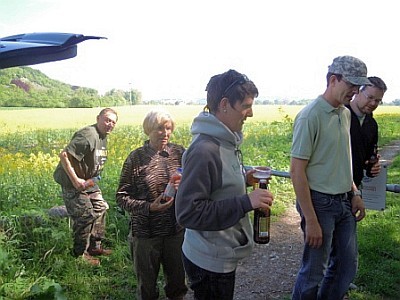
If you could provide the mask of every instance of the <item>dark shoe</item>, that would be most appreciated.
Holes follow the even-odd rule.
[[[100,260],[96,258],[92,257],[92,256],[85,252],[85,253],[81,255],[82,259],[88,263],[93,266],[99,266],[100,264]]]
[[[108,256],[112,254],[112,250],[108,249],[100,248],[95,248],[93,249],[89,249],[88,252],[91,256],[98,256],[103,255]]]

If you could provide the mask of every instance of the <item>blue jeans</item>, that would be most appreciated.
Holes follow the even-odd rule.
[[[355,217],[351,211],[351,203],[346,193],[337,195],[331,195],[320,193],[315,191],[311,191],[311,196],[313,204],[323,235],[323,244],[319,249],[312,248],[305,244],[303,254],[300,270],[299,270],[292,296],[292,300],[309,300],[313,299],[324,300],[338,300],[343,298],[356,274],[357,270],[357,243],[356,222]],[[297,203],[297,208],[301,217],[301,228],[305,233],[305,220],[300,207]]]
[[[199,300],[231,300],[233,299],[235,283],[235,271],[227,273],[217,273],[205,270],[194,264],[182,253],[183,261],[186,273],[189,279],[190,283],[190,287],[194,292],[194,299]]]

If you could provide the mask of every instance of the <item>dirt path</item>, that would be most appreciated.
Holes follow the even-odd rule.
[[[271,224],[271,240],[269,244],[265,245],[255,245],[254,251],[250,257],[242,261],[237,270],[235,293],[235,299],[250,299],[254,300],[263,299],[284,299],[284,297],[290,295],[298,269],[302,251],[302,233],[299,226],[300,218],[294,206],[290,206],[280,220]]]
[[[380,150],[381,157],[380,162],[381,160],[382,164],[389,165],[391,164],[393,160],[400,152],[400,140],[396,140],[398,141],[394,141],[388,145],[384,147]]]
[[[280,220],[271,224],[271,240],[269,244],[265,245],[256,245],[255,249],[250,257],[242,261],[237,270],[235,293],[235,300],[252,299],[250,300],[289,299],[294,284],[300,261],[303,247],[302,234],[299,224],[300,220],[299,216],[294,206],[290,206]],[[381,160],[383,164],[390,165],[393,160],[400,152],[400,139],[383,148],[380,152],[381,156]]]

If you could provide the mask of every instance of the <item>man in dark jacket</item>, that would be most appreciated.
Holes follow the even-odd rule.
[[[352,155],[353,179],[356,185],[360,187],[368,161],[373,154],[375,149],[378,145],[378,125],[373,116],[373,111],[382,103],[382,99],[387,89],[386,85],[382,79],[378,77],[368,77],[372,85],[368,85],[362,86],[359,93],[355,95],[353,99],[347,107],[351,112],[351,139]],[[377,176],[380,171],[379,160],[373,167],[371,172],[373,177]]]

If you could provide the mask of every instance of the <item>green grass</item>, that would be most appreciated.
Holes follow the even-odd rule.
[[[110,156],[102,175],[101,186],[110,208],[107,218],[107,245],[115,250],[113,256],[102,258],[101,267],[92,268],[71,256],[72,237],[67,219],[51,219],[45,211],[53,206],[63,204],[59,187],[51,177],[58,160],[58,154],[77,128],[94,122],[99,109],[60,110],[46,109],[0,111],[3,129],[0,134],[0,235],[0,299],[121,299],[134,298],[136,282],[128,252],[126,239],[128,232],[128,216],[120,214],[116,209],[115,192],[123,162],[130,151],[142,145],[144,138],[141,123],[150,106],[120,108],[120,120],[109,140]],[[395,299],[400,293],[400,203],[398,194],[387,193],[387,208],[384,212],[369,211],[366,219],[359,223],[360,267],[355,283],[362,289],[351,294],[352,299]],[[263,106],[254,110],[256,116],[247,122],[244,129],[245,139],[242,149],[245,165],[267,165],[277,170],[289,171],[289,153],[292,135],[291,130],[294,114],[300,108]],[[177,126],[172,141],[188,146],[191,138],[189,132],[191,119],[200,111],[202,107],[170,106],[169,110],[176,118]],[[294,202],[294,195],[290,180],[273,176],[270,187],[276,197],[274,212],[275,216],[283,212],[288,204]],[[378,114],[381,145],[399,138],[400,126],[400,114]],[[399,183],[400,160],[396,159],[388,173],[388,182]],[[16,114],[11,118],[7,115],[12,112]]]
[[[368,211],[367,217],[358,225],[359,253],[360,263],[356,283],[362,291],[353,293],[354,299],[393,299],[397,299],[400,294],[400,198],[399,194],[391,193],[387,192],[387,208],[384,212],[376,211]],[[388,179],[388,183],[400,184],[400,157],[398,156],[390,167]]]

